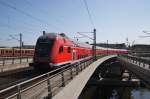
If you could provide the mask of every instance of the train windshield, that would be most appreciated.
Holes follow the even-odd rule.
[[[50,54],[54,41],[55,40],[49,39],[38,39],[36,46],[35,52],[37,56],[42,57],[46,57],[47,55],[47,58]]]

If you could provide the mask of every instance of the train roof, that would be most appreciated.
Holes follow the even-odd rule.
[[[61,34],[57,33],[46,33],[42,35],[38,38],[52,38],[61,37],[66,39],[70,39],[64,34],[66,33],[59,33]]]
[[[88,44],[86,43],[80,42],[76,40],[72,40],[74,44],[78,47],[88,48],[92,48],[93,45]],[[108,48],[96,46],[96,49],[109,50],[115,50],[126,51],[126,49],[118,49]]]
[[[56,38],[58,34],[56,33],[47,33],[45,34],[40,36],[39,39],[50,38]]]
[[[38,38],[48,38],[46,37],[51,38],[61,37],[69,40],[72,41],[75,47],[79,47],[88,48],[92,48],[92,45],[86,43],[80,42],[76,40],[71,39],[64,34],[66,33],[59,33],[61,34],[57,33],[47,33],[43,35]],[[118,49],[108,48],[96,46],[96,49],[109,50],[114,50],[127,51],[126,49]]]

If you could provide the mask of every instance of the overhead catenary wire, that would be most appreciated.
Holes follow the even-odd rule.
[[[83,0],[84,4],[88,14],[90,22],[91,25],[95,28],[94,22],[91,15],[88,5],[86,0]]]
[[[15,28],[14,25],[4,24],[4,23],[0,25],[0,27],[11,29],[13,32],[18,30],[18,29]],[[26,32],[30,33],[33,33],[33,29],[25,26],[26,25],[22,26],[18,25],[20,26],[16,26],[20,29],[22,28],[26,28],[26,31],[23,32],[28,33]],[[27,31],[27,29],[28,29],[28,30]],[[20,31],[18,31],[18,32],[19,32]]]
[[[24,0],[25,3],[31,7],[34,8],[38,9],[39,12],[44,14],[47,15],[49,14],[47,11],[39,7],[35,7],[32,3],[32,2],[28,0]],[[53,20],[62,24],[63,23],[64,25],[64,21],[57,18],[56,17],[58,16],[55,16],[55,20],[54,18]],[[51,15],[52,17],[52,14]]]
[[[8,7],[20,13],[33,19],[39,22],[49,26],[57,30],[61,31],[61,29],[43,20],[37,17],[33,16],[33,15],[26,12],[18,8],[3,1],[0,1],[0,4],[4,6]]]
[[[31,28],[31,25],[33,25],[33,23],[30,22],[30,24],[25,21],[22,21],[22,20],[17,20],[16,18],[14,18],[11,21],[13,21],[13,24],[12,25],[10,24],[10,17],[8,17],[8,19],[7,19],[7,23],[3,23],[1,21],[0,28],[7,28],[13,30],[13,31],[17,31],[18,29],[15,28],[15,26],[13,25],[14,24],[18,23],[18,21],[22,23],[17,26],[17,28],[19,28],[19,29],[25,29],[25,30],[28,30],[26,31],[27,32],[27,31],[31,33],[33,33],[33,30],[35,30],[34,28]],[[33,26],[32,27],[35,27],[35,25]],[[5,17],[6,18],[6,17]],[[37,29],[36,29],[37,30]]]
[[[49,13],[39,7],[37,8],[36,6],[36,9],[38,9],[39,13],[47,14]],[[35,7],[30,1],[26,0],[23,1],[29,6],[33,8],[35,8]]]

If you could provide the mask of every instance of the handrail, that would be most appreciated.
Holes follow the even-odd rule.
[[[34,58],[32,57],[0,57],[0,63],[2,66],[11,64],[22,63],[28,62],[32,59]]]
[[[86,58],[85,60],[82,60],[78,62],[73,64],[69,64],[65,66],[59,68],[49,72],[33,78],[20,83],[7,88],[2,90],[0,90],[0,94],[6,93],[6,92],[15,89],[13,88],[18,88],[18,91],[16,92],[12,95],[6,98],[9,98],[7,99],[14,97],[14,96],[18,96],[18,99],[22,99],[20,97],[21,95],[20,94],[25,91],[26,91],[35,86],[37,86],[37,85],[42,83],[48,81],[58,75],[63,74],[62,76],[64,79],[64,72],[68,70],[70,70],[72,73],[72,69],[75,68],[79,68],[77,69],[75,69],[76,75],[79,71],[77,70],[80,69],[81,68],[80,72],[83,68],[84,67],[79,67],[83,64],[85,68],[85,63],[91,64],[89,63],[93,62],[93,58],[92,57],[88,57],[90,58]],[[33,84],[33,85],[26,88],[22,88],[23,84],[25,86],[27,84],[39,79],[43,77],[45,77],[46,75],[46,78],[44,80],[40,81],[37,83]],[[62,79],[62,84],[66,82],[64,81],[66,80]],[[51,75],[54,73],[55,73],[57,74]],[[56,72],[58,71],[61,71],[57,73]],[[71,74],[68,76],[72,76]],[[47,87],[49,86],[51,85],[47,85]]]
[[[149,59],[145,59],[140,57],[129,55],[123,55],[120,57],[127,58],[129,62],[136,63],[136,64],[140,66],[141,63],[144,65],[143,68],[146,64],[149,65],[149,70],[150,68],[150,60]],[[137,64],[137,63],[138,63],[139,64]]]
[[[37,79],[47,75],[48,74],[50,74],[62,69],[68,66],[68,65],[64,67],[60,67],[60,68],[53,71],[51,71],[47,73],[41,75],[33,78],[20,83],[7,88],[2,90],[0,90],[0,93],[2,93],[9,90],[14,88],[18,86],[18,85],[22,85]]]
[[[32,62],[33,58],[34,57],[0,57],[0,72],[4,72],[6,67],[7,68],[9,68],[5,66],[8,66],[16,64],[22,64]]]

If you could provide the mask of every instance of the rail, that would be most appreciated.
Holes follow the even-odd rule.
[[[24,63],[28,63],[32,61],[32,57],[0,57],[0,68],[2,73],[6,65],[20,64]]]
[[[146,69],[150,69],[150,60],[148,59],[138,57],[129,55],[123,55],[119,57],[122,58],[128,59],[126,60],[129,62],[135,64],[138,66],[142,67]]]
[[[2,90],[0,92],[0,98],[4,98],[8,99],[13,98],[21,99],[23,97],[27,97],[29,93],[32,93],[33,95],[32,90],[34,93],[34,97],[29,97],[32,98],[36,98],[35,96],[39,95],[42,92],[46,89],[47,89],[45,93],[48,94],[48,98],[52,99],[51,98],[58,92],[60,88],[65,86],[74,76],[79,74],[79,73],[93,62],[93,58],[91,57],[84,59],[74,64],[70,64],[59,68],[49,72],[33,78],[31,79],[18,84]],[[11,92],[12,93],[8,95],[9,92]],[[98,56],[98,58],[101,57],[103,56]],[[38,92],[37,90],[38,87]],[[36,93],[35,91],[36,89]]]

